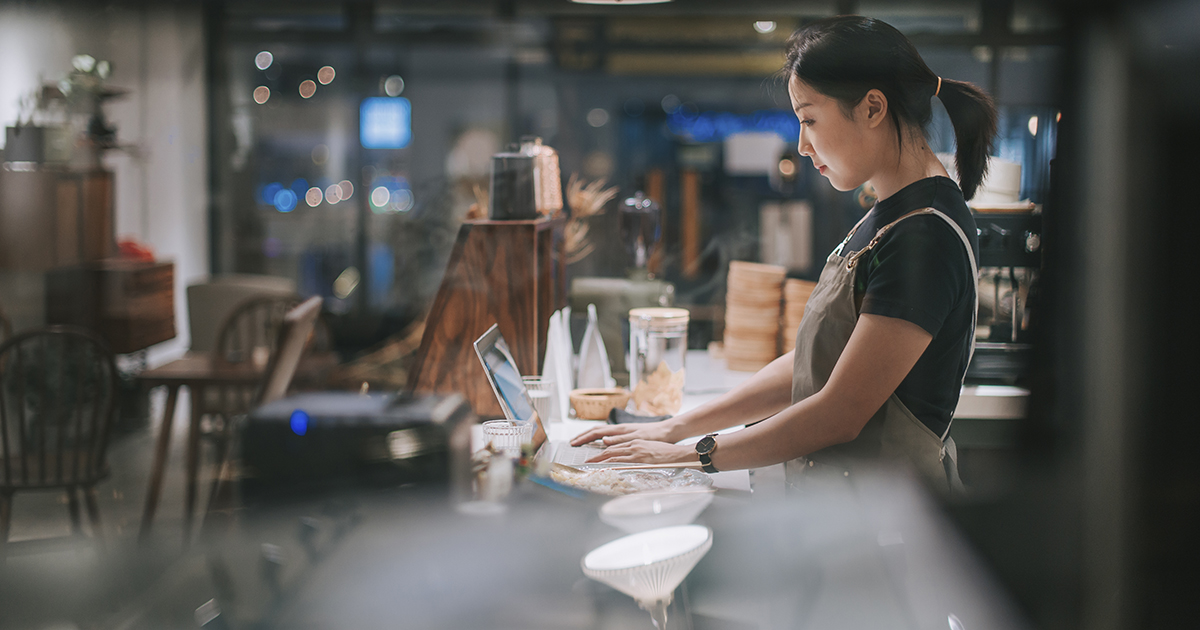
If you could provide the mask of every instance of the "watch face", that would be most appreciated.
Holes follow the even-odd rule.
[[[696,449],[698,453],[706,455],[712,452],[715,447],[715,439],[710,436],[706,436],[697,443]]]

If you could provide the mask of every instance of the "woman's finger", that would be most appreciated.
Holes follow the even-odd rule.
[[[587,463],[595,463],[612,461],[612,458],[621,456],[625,454],[626,449],[620,448],[607,448],[587,461]]]
[[[609,447],[629,443],[637,438],[633,432],[623,434],[613,435],[602,438],[604,444]]]
[[[579,446],[585,444],[619,433],[629,431],[629,428],[621,425],[608,425],[601,427],[591,429],[575,437],[570,442],[572,446]]]

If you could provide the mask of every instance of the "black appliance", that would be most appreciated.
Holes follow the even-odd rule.
[[[1031,317],[1030,298],[1036,294],[1042,261],[1042,216],[1039,211],[1007,213],[981,212],[975,215],[980,250],[978,287],[980,302],[975,356],[967,371],[967,380],[976,383],[1015,383],[1027,372],[1032,348],[1028,341]]]
[[[469,465],[470,427],[478,421],[462,396],[416,396],[405,394],[362,394],[338,391],[299,394],[263,405],[250,413],[241,439],[242,485],[244,497],[249,499],[310,494],[353,486],[391,486],[417,482],[438,483],[462,481]]]

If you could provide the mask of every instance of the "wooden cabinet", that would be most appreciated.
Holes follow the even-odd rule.
[[[170,262],[143,263],[115,259],[53,269],[46,274],[46,319],[48,324],[63,324],[80,326],[97,332],[116,354],[134,352],[175,337],[174,288],[174,265]]]
[[[566,305],[565,263],[563,255],[562,218],[525,221],[469,221],[460,228],[446,271],[426,321],[426,327],[410,374],[409,389],[418,392],[458,392],[465,396],[479,417],[502,417],[502,413],[472,346],[473,342],[493,324],[498,324],[523,375],[538,375],[545,352],[550,313]]]
[[[12,171],[0,169],[0,269],[27,271],[41,271],[60,266],[104,259],[115,254],[113,214],[114,185],[112,173],[100,170],[82,172],[48,169],[32,171]]]

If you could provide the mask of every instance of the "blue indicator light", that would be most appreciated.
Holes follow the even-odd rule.
[[[304,436],[307,432],[309,421],[309,416],[305,411],[297,409],[290,415],[290,428],[297,436]]]
[[[371,97],[363,100],[360,109],[360,142],[363,147],[369,149],[398,149],[407,147],[411,139],[411,105],[408,99],[401,97]]]

